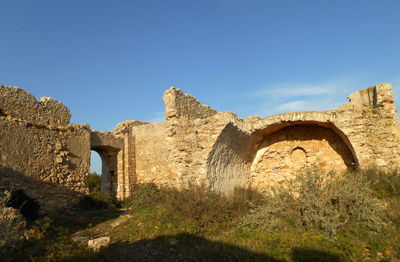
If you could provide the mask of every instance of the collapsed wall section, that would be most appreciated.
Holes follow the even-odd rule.
[[[188,94],[184,94],[179,88],[172,87],[164,93],[163,98],[165,105],[165,111],[166,119],[185,117],[193,119],[201,119],[209,117],[217,114],[217,111],[206,105],[203,105],[192,96]]]
[[[46,126],[51,125],[55,126],[62,125],[68,125],[71,117],[69,110],[61,103],[52,98],[46,97],[41,98],[39,103],[34,96],[19,88],[0,85],[0,115],[7,116],[18,119],[21,119],[33,124],[42,125]]]
[[[226,121],[221,119],[225,113],[219,113],[208,106],[202,104],[193,97],[176,88],[171,88],[165,92],[163,97],[166,107],[166,115],[167,121],[153,124],[146,123],[142,125],[137,125],[132,127],[132,135],[134,140],[136,179],[136,183],[153,183],[159,186],[165,186],[179,188],[187,187],[189,185],[200,185],[209,186],[209,181],[207,178],[207,158],[221,130],[225,127]]]
[[[44,211],[60,210],[69,208],[78,201],[81,196],[87,193],[87,188],[85,182],[85,176],[89,169],[90,147],[90,129],[84,125],[69,125],[69,111],[60,103],[49,98],[46,102],[37,102],[32,95],[18,88],[1,86],[0,92],[0,107],[2,114],[0,118],[0,188],[6,188],[23,189],[29,196],[37,200]]]
[[[383,168],[391,169],[399,167],[399,159],[400,149],[398,145],[400,140],[400,130],[398,126],[398,118],[397,111],[392,94],[392,85],[384,83],[359,91],[349,95],[349,102],[343,105],[334,111],[336,115],[334,122],[337,127],[346,134],[353,147],[360,165],[361,166],[377,165]]]

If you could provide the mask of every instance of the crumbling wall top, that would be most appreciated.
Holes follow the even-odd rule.
[[[136,120],[126,120],[128,121],[124,121],[118,124],[117,125],[112,132],[112,133],[116,135],[123,134],[129,131],[131,127],[143,125],[150,124],[150,123],[142,121]]]
[[[385,104],[393,104],[394,101],[392,93],[392,85],[388,83],[382,83],[353,93],[348,96],[349,102],[339,107],[338,109],[355,109],[370,108],[383,106]]]
[[[0,85],[0,114],[4,116],[8,116],[26,121],[34,124],[47,126],[48,125],[52,125],[56,126],[69,124],[71,115],[68,108],[61,103],[54,99],[49,97],[42,97],[39,103],[34,96],[20,88]]]
[[[206,105],[201,104],[197,99],[190,95],[184,93],[179,88],[172,87],[164,93],[163,98],[166,108],[166,112],[165,112],[167,120],[173,118],[178,118],[183,116],[194,119],[198,118],[203,119],[214,115],[218,113],[217,111]]]

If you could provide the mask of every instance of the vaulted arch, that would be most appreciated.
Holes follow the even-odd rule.
[[[255,188],[265,188],[275,183],[281,183],[284,179],[294,175],[301,168],[313,166],[318,166],[323,170],[333,169],[339,171],[345,169],[358,169],[358,161],[353,146],[345,134],[333,124],[335,119],[335,113],[328,112],[310,112],[282,114],[255,121],[250,125],[243,125],[231,122],[227,124],[218,137],[207,159],[207,174],[210,188],[217,191],[229,192],[233,190],[235,186],[247,186],[251,184]]]
[[[252,157],[250,172],[251,180],[250,182],[253,187],[261,190],[265,190],[278,184],[284,184],[298,175],[300,171],[306,168],[311,169],[316,169],[325,172],[335,171],[340,172],[347,169],[353,169],[357,168],[357,162],[351,150],[344,140],[334,131],[332,126],[320,123],[298,122],[291,125],[283,127],[273,132],[266,130],[259,135]]]
[[[107,132],[91,131],[91,150],[92,150],[98,153],[102,161],[102,184],[101,191],[113,197],[118,198],[122,198],[124,186],[128,186],[124,182],[124,149],[123,139],[114,136]]]

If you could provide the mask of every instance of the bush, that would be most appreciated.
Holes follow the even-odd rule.
[[[92,193],[91,195],[82,197],[78,203],[77,204],[77,208],[82,210],[89,211],[101,209],[116,208],[120,208],[121,204],[117,201],[113,199],[108,195],[104,194],[97,192],[99,193]]]
[[[167,195],[165,205],[169,212],[179,217],[195,221],[201,232],[214,223],[228,222],[232,221],[235,217],[243,216],[256,202],[260,200],[261,195],[250,189],[238,188],[234,190],[233,194],[228,196],[219,193],[213,192],[204,186],[189,186],[188,188],[180,190],[171,190]]]
[[[370,182],[370,186],[373,191],[374,195],[380,198],[400,197],[400,173],[397,169],[390,171],[385,171],[375,166],[371,166],[360,171],[360,174],[364,177]]]
[[[263,196],[251,189],[237,188],[231,195],[227,196],[211,191],[204,186],[197,186],[189,185],[187,188],[179,190],[175,189],[159,189],[153,184],[141,184],[136,187],[134,192],[128,199],[124,201],[123,206],[131,208],[140,208],[157,205],[163,208],[169,215],[178,219],[186,219],[192,221],[199,227],[199,231],[203,231],[209,226],[215,223],[225,222],[229,222],[235,217],[243,215],[259,202]]]
[[[151,184],[140,184],[136,186],[134,191],[130,197],[124,201],[123,205],[124,207],[133,208],[143,207],[155,204],[161,201],[163,197],[162,198],[162,193],[154,184],[150,183]]]
[[[331,236],[335,236],[336,232],[346,225],[352,223],[369,229],[378,230],[382,222],[381,210],[379,201],[373,197],[369,184],[368,179],[360,173],[344,173],[340,175],[336,175],[332,173],[325,175],[319,172],[306,171],[291,181],[287,188],[281,187],[276,189],[274,193],[267,196],[264,202],[263,206],[256,208],[253,214],[248,215],[245,220],[244,224],[253,227],[260,227],[271,230],[281,226],[292,225],[309,230],[318,230],[326,233]]]
[[[91,193],[94,193],[101,192],[101,187],[102,183],[101,179],[101,175],[99,175],[95,172],[93,173],[89,173],[89,174],[86,178],[86,184],[89,189],[90,194]]]
[[[89,189],[89,196],[85,196],[81,198],[77,205],[77,208],[88,211],[102,209],[121,207],[121,205],[118,201],[114,199],[108,194],[101,192],[102,177],[95,172],[90,174],[86,178],[86,184]]]

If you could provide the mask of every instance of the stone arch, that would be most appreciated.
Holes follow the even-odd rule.
[[[255,186],[252,171],[257,155],[263,155],[260,151],[264,150],[262,144],[266,137],[282,129],[289,127],[297,128],[300,126],[307,126],[307,128],[321,129],[329,133],[329,137],[334,137],[345,151],[346,168],[358,168],[358,160],[354,148],[345,134],[333,124],[336,118],[335,112],[327,111],[325,112],[312,112],[290,113],[277,115],[262,119],[251,119],[247,122],[236,121],[230,122],[222,129],[207,158],[207,176],[210,189],[215,191],[230,192],[237,186],[247,186],[251,185]],[[296,146],[303,149],[305,156],[305,160],[311,162],[307,155],[307,149],[300,145],[294,145],[290,154],[295,150]],[[279,168],[274,168],[274,172],[279,172]]]
[[[125,196],[123,194],[124,190],[127,185],[124,181],[124,140],[115,136],[108,132],[91,131],[91,150],[92,150],[98,153],[102,161],[102,192],[107,193],[111,196],[115,198],[121,199]]]
[[[117,185],[118,181],[116,176],[118,172],[118,153],[120,150],[116,148],[104,146],[93,147],[92,150],[98,153],[102,161],[102,174],[101,192],[105,194],[110,194],[111,196],[115,196],[117,191]]]
[[[320,112],[314,111],[308,111],[306,112],[300,112],[288,113],[276,115],[261,119],[253,124],[251,132],[252,140],[249,146],[256,146],[260,139],[262,139],[264,135],[272,133],[282,128],[289,126],[302,124],[309,125],[319,125],[330,129],[338,135],[344,142],[348,147],[352,153],[356,166],[360,165],[355,151],[353,147],[346,134],[339,129],[335,124],[337,117],[336,112],[332,111],[324,111]]]
[[[316,168],[327,172],[332,171],[339,171],[357,168],[358,163],[352,149],[340,135],[333,125],[329,123],[307,122],[298,122],[267,128],[254,135],[253,144],[254,151],[250,152],[251,166],[250,171],[251,185],[257,189],[265,190],[274,185],[285,183],[297,175],[300,170],[306,168]]]

